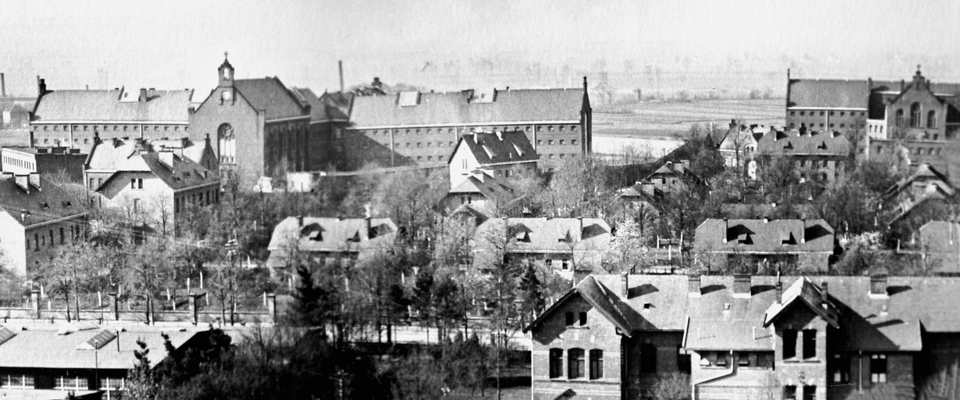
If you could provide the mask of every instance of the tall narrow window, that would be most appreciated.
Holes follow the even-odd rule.
[[[887,379],[887,358],[885,354],[871,354],[870,365],[871,383],[885,383]]]
[[[796,357],[797,337],[797,331],[790,329],[784,329],[783,332],[783,360],[792,359]]]
[[[549,358],[550,356],[550,378],[557,378],[562,376],[562,366],[563,350],[559,349],[550,349]]]
[[[579,315],[579,325],[582,326],[586,326],[587,324],[587,313],[585,312],[580,312]]]
[[[904,123],[904,113],[903,109],[897,109],[897,110],[895,114],[895,125],[898,127],[903,127]]]
[[[796,386],[790,385],[786,386],[784,386],[784,394],[783,396],[784,400],[796,400]]]
[[[803,359],[807,360],[816,358],[816,330],[803,330]]]
[[[566,326],[573,326],[574,324],[574,315],[572,312],[568,312],[565,314],[565,318]]]
[[[850,382],[850,367],[851,367],[849,355],[834,354],[829,367],[830,372],[829,375],[832,383],[844,384]]]
[[[230,124],[224,123],[218,127],[217,136],[218,134],[218,142],[217,140],[219,158],[221,163],[232,164],[236,162],[236,140],[233,128]]]
[[[603,351],[601,350],[595,349],[590,351],[590,379],[598,379],[603,378]]]
[[[815,400],[816,398],[816,386],[804,386],[803,389],[803,400]]]
[[[921,105],[916,102],[911,105],[910,112],[910,127],[921,127]]]
[[[936,113],[933,109],[927,113],[927,127],[930,128],[936,128],[937,124],[936,117]]]
[[[568,379],[575,379],[584,377],[585,373],[584,349],[570,349],[568,352]]]

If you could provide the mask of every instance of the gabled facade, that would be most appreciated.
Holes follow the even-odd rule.
[[[270,255],[266,265],[274,270],[294,274],[294,267],[299,263],[310,261],[319,264],[350,266],[357,261],[392,251],[399,229],[397,225],[389,218],[336,218],[302,217],[287,217],[274,228],[268,248]]]
[[[778,156],[787,157],[792,160],[800,178],[825,183],[841,180],[845,176],[848,165],[852,160],[850,156],[850,140],[837,131],[827,132],[815,131],[803,127],[782,131],[773,128],[759,139],[757,147],[757,156],[769,159]]]
[[[745,126],[738,125],[736,121],[732,121],[731,126],[727,133],[720,142],[719,151],[724,160],[724,164],[728,167],[733,168],[743,168],[754,156],[758,150],[758,138],[763,136],[767,131],[766,127],[757,125]]]
[[[680,160],[676,162],[668,161],[646,177],[640,182],[641,186],[652,184],[653,188],[662,193],[669,193],[684,189],[691,190],[701,189],[707,187],[707,182],[689,169],[689,160]]]
[[[498,131],[493,133],[475,132],[471,134],[462,135],[458,140],[454,150],[448,161],[451,189],[456,188],[472,177],[482,181],[488,179],[508,178],[512,175],[535,172],[539,156],[521,131],[505,132]]]
[[[611,238],[611,228],[605,221],[595,218],[492,218],[482,223],[477,229],[473,238],[474,266],[482,270],[494,267],[502,260],[524,264],[531,263],[553,271],[567,279],[578,279],[589,274],[603,271],[602,262],[603,255],[609,249]]]
[[[496,179],[482,174],[477,177],[471,176],[449,191],[442,201],[442,207],[445,214],[449,215],[462,206],[467,205],[489,217],[522,214],[522,209],[519,203],[522,196],[518,195],[513,187],[506,183],[504,178]]]
[[[699,225],[696,231],[693,250],[697,263],[711,270],[723,270],[732,263],[741,263],[743,267],[761,265],[775,265],[779,263],[796,267],[800,271],[808,273],[827,273],[830,254],[834,252],[834,230],[823,220],[818,219],[804,220],[732,219],[708,219]]]
[[[532,399],[572,398],[631,399],[648,396],[658,380],[678,372],[689,378],[692,399],[886,399],[951,398],[958,395],[958,378],[950,373],[960,358],[954,353],[960,346],[960,314],[950,300],[960,285],[960,279],[894,278],[879,274],[872,277],[825,277],[719,276],[627,275],[588,276],[523,330],[532,336]]]

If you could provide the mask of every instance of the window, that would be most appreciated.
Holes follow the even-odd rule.
[[[786,386],[784,386],[784,394],[783,396],[784,400],[796,400],[796,386],[790,385]]]
[[[35,251],[39,251],[40,241],[39,235],[38,234],[34,234],[34,249]]]
[[[803,389],[803,400],[815,400],[816,398],[816,386],[804,386]]]
[[[561,266],[563,270],[568,270],[570,266],[569,265],[569,261],[568,259],[564,259],[562,260],[561,261]]]
[[[803,330],[803,359],[805,360],[816,359],[816,330]]]
[[[830,372],[828,376],[831,380],[831,383],[850,383],[850,357],[847,355],[835,354],[830,363],[829,370]]]
[[[797,334],[796,330],[789,329],[785,329],[783,332],[783,360],[792,359],[796,357]]]
[[[572,139],[571,141],[571,145],[575,145],[577,144],[577,140],[576,139]]]
[[[584,377],[585,373],[585,369],[584,350],[580,349],[570,349],[568,352],[568,379],[575,379]]]
[[[140,208],[140,199],[133,199],[133,213],[138,213],[141,211]]]
[[[59,390],[68,389],[76,389],[87,390],[87,384],[86,379],[78,376],[74,376],[64,375],[56,378],[54,388]]]
[[[64,244],[65,242],[65,235],[64,228],[60,226],[59,230],[60,244]]]
[[[574,314],[571,312],[567,312],[565,315],[566,326],[573,326],[574,322]]]
[[[561,139],[560,141],[559,139],[559,145],[565,145],[565,140]]]
[[[870,358],[870,365],[871,383],[885,383],[887,379],[887,358],[885,354],[872,354]]]
[[[35,386],[34,382],[34,378],[32,375],[14,374],[6,374],[4,375],[0,375],[0,385],[4,388],[20,388],[33,389]]]
[[[558,378],[562,376],[563,354],[563,350],[559,349],[550,349],[549,353],[550,363],[550,378]]]
[[[586,326],[587,324],[587,313],[585,312],[579,312],[579,326]]]
[[[599,379],[603,378],[603,351],[601,350],[595,349],[590,351],[590,379]]]
[[[910,112],[910,127],[921,127],[921,105],[916,102],[911,105]]]
[[[641,343],[639,347],[640,351],[640,373],[657,373],[657,349],[653,344],[647,343]]]
[[[747,352],[738,352],[737,355],[738,363],[737,361],[738,366],[749,367],[750,365],[750,356],[751,354]]]
[[[896,113],[895,114],[895,125],[898,127],[903,127],[904,112],[903,109],[897,109]]]
[[[132,178],[131,181],[131,189],[143,189],[143,179],[141,178]]]
[[[932,110],[928,112],[927,117],[927,127],[930,128],[936,128],[937,123],[936,122],[936,111]]]

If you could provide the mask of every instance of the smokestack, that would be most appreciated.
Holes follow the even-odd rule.
[[[824,281],[821,284],[821,306],[826,307],[828,300],[828,282]]]
[[[46,91],[46,87],[45,80],[38,77],[38,96],[42,96]]]
[[[338,60],[339,77],[340,89],[341,92],[344,92],[345,88],[344,86],[344,82],[343,65],[342,60]]]
[[[628,299],[629,297],[629,273],[627,272],[622,272],[621,275],[621,296]]]
[[[0,97],[6,97],[5,86],[5,75],[4,73],[0,73]]]
[[[733,291],[733,297],[744,297],[749,298],[751,295],[751,275],[747,274],[734,274]]]
[[[689,275],[688,280],[688,296],[693,297],[697,297],[701,295],[701,275]]]

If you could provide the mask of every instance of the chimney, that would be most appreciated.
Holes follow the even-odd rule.
[[[160,162],[167,166],[169,168],[173,169],[174,165],[174,153],[169,150],[160,151],[158,155]]]
[[[578,223],[578,233],[580,240],[582,240],[583,234],[584,225],[583,224],[583,217],[577,217]]]
[[[821,304],[825,309],[828,301],[828,282],[824,281],[821,284]]]
[[[775,285],[777,298],[777,302],[778,304],[782,304],[783,298],[782,300],[783,294],[783,290],[782,283],[779,279],[778,275],[778,280]]]
[[[46,88],[45,79],[40,79],[38,75],[38,96],[42,96],[47,90]]]
[[[140,92],[138,100],[140,102],[146,102],[147,100],[147,89],[145,88],[140,88]]]
[[[870,281],[870,290],[869,295],[872,296],[884,296],[884,297],[888,295],[887,290],[888,283],[887,276],[886,272],[880,272],[872,275]]]
[[[496,134],[499,141],[503,141],[502,131],[498,131],[500,130],[496,131]]]
[[[629,272],[621,272],[621,296],[626,299],[629,299]]]
[[[905,88],[905,80],[901,79],[901,93]]]
[[[340,87],[340,92],[344,92],[345,88],[344,86],[344,82],[343,65],[342,60],[338,60],[339,79]]]
[[[378,89],[382,87],[382,83],[379,78],[380,77],[374,77],[373,80],[372,85],[374,88],[378,88]]]
[[[0,97],[6,97],[5,86],[5,77],[4,73],[0,73]]]
[[[36,172],[31,172],[28,176],[28,183],[39,191],[41,190],[40,174]]]
[[[870,77],[868,77],[868,90],[872,90],[873,84],[872,78]]]
[[[800,244],[805,243],[806,220],[807,219],[801,219],[801,228],[802,228],[800,232]]]
[[[722,243],[726,243],[728,242],[729,222],[729,218],[725,218],[723,219],[724,223],[724,229],[722,237]]]
[[[688,275],[688,296],[693,297],[699,297],[701,294],[701,276],[698,274],[694,275]]]
[[[299,227],[303,227],[304,225],[304,219],[303,215],[298,215],[297,217],[298,221],[298,225]]]
[[[733,297],[742,298],[749,298],[751,295],[751,275],[747,274],[734,274],[733,291]]]
[[[372,239],[373,238],[372,231],[372,221],[371,217],[368,216],[364,218],[365,233],[365,237],[368,239]]]

